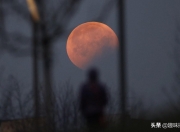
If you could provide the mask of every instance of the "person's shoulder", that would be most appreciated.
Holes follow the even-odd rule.
[[[105,83],[103,82],[98,82],[99,86],[104,87],[105,87]]]
[[[88,85],[87,82],[85,82],[80,85],[80,90],[83,91],[87,88]]]
[[[104,83],[100,82],[99,81],[99,85],[101,89],[105,90],[106,89],[106,85]]]

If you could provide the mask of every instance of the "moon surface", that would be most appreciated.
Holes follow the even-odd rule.
[[[117,49],[118,43],[118,39],[116,35],[112,29],[106,25],[102,23],[98,22],[86,22],[76,27],[70,34],[68,38],[66,48],[68,56],[72,63],[81,69],[85,69],[92,63],[94,59],[100,59],[103,54],[113,51],[116,49]]]

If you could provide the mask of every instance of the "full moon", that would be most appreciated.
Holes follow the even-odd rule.
[[[102,55],[106,53],[111,52],[117,48],[118,44],[118,39],[116,35],[112,29],[108,26],[102,23],[98,22],[86,22],[76,27],[70,34],[68,38],[66,47],[67,53],[68,56],[72,63],[81,69],[85,69],[92,63],[94,59],[100,59]]]

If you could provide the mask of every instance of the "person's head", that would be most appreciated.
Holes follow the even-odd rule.
[[[99,74],[97,69],[95,68],[90,68],[88,72],[88,77],[89,81],[93,82],[97,82],[98,80]]]

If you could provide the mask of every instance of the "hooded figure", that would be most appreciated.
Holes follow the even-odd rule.
[[[96,125],[100,125],[101,121],[104,116],[104,113],[105,107],[107,104],[107,95],[105,86],[101,83],[99,81],[99,76],[98,71],[94,68],[93,68],[89,70],[87,75],[88,79],[87,82],[86,82],[81,86],[80,91],[80,109],[82,114],[87,121],[88,125],[92,126]]]

